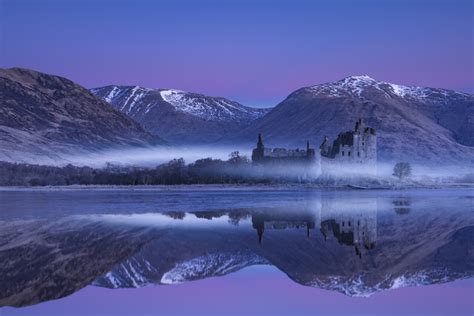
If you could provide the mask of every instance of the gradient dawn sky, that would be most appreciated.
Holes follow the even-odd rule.
[[[171,286],[151,286],[135,289],[107,289],[90,286],[68,297],[22,308],[4,308],[4,314],[0,311],[0,316],[64,316],[66,311],[68,316],[85,316],[166,315],[187,316],[194,315],[219,316],[223,315],[242,316],[264,315],[281,316],[316,316],[320,315],[343,316],[377,316],[381,315],[400,316],[426,315],[431,316],[450,316],[473,315],[474,310],[471,298],[474,290],[474,283],[472,279],[458,281],[450,283],[416,287],[409,287],[377,293],[367,298],[349,297],[337,292],[318,289],[297,284],[275,268],[267,266],[254,266],[229,275]]]
[[[474,93],[473,0],[360,0],[294,1],[262,0],[148,1],[0,0],[0,67],[25,67],[66,77],[88,88],[112,84],[138,85],[155,88],[172,88],[231,98],[247,105],[262,107],[275,105],[297,88],[340,79],[350,75],[366,74],[376,79],[401,84],[440,87]]]

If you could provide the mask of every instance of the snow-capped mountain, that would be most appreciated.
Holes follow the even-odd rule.
[[[211,97],[200,94],[168,89],[152,89],[135,86],[114,86],[91,89],[91,92],[102,98],[114,107],[134,119],[152,133],[162,136],[170,142],[183,144],[192,143],[210,143],[222,137],[236,132],[250,125],[255,120],[267,113],[268,109],[257,109],[244,106],[234,101],[219,97]]]
[[[381,159],[391,161],[400,159],[414,161],[455,163],[470,161],[474,155],[474,95],[450,90],[441,89],[404,86],[375,80],[367,76],[352,76],[338,81],[303,88],[295,91],[267,114],[231,140],[233,142],[239,141],[247,144],[255,142],[258,133],[262,133],[268,144],[303,146],[307,139],[318,147],[325,136],[336,137],[338,133],[348,130],[352,130],[357,119],[362,117],[367,124],[377,130],[378,139],[378,154]]]
[[[396,95],[400,97],[405,97],[415,101],[424,102],[428,101],[432,103],[447,102],[446,97],[457,95],[465,97],[471,96],[466,93],[443,89],[400,85],[376,80],[366,75],[359,76],[350,76],[338,81],[303,88],[311,90],[313,93],[333,97],[339,97],[348,96],[362,98],[371,96],[366,94],[368,89],[374,89],[378,90],[388,98],[392,97]]]
[[[144,130],[140,125],[82,87],[67,79],[22,68],[0,69],[0,160],[19,162],[49,163],[65,155],[122,146],[143,146],[160,143],[159,137],[152,135]]]

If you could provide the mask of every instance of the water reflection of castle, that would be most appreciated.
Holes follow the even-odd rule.
[[[257,213],[252,215],[252,224],[253,228],[257,230],[257,232],[259,243],[261,243],[263,238],[263,234],[265,230],[276,229],[295,229],[306,228],[306,233],[308,238],[310,235],[310,229],[315,229],[315,220],[311,214],[289,214],[279,213],[275,214],[267,213]]]
[[[340,201],[332,200],[327,202],[323,201],[320,205],[309,211],[302,212],[297,210],[293,211],[289,210],[285,212],[268,212],[256,213],[252,215],[252,226],[257,232],[259,243],[262,243],[263,237],[265,230],[299,229],[305,229],[307,237],[310,237],[312,230],[318,227],[325,240],[334,238],[342,245],[353,246],[357,256],[361,257],[363,252],[373,249],[376,245],[377,237],[377,206],[375,200],[363,200]]]

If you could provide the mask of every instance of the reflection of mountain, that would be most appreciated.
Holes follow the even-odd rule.
[[[266,209],[239,211],[239,227],[242,231],[225,226],[217,226],[205,231],[188,228],[178,229],[147,245],[125,265],[117,265],[106,275],[97,279],[94,284],[111,288],[124,287],[134,287],[138,284],[162,284],[179,283],[223,274],[256,264],[271,264],[283,271],[293,280],[300,284],[338,291],[348,295],[365,296],[386,289],[443,282],[473,275],[474,269],[472,264],[460,265],[456,262],[473,248],[468,242],[474,233],[474,223],[470,215],[460,211],[456,220],[446,222],[448,217],[438,212],[431,214],[419,214],[409,220],[401,219],[394,213],[385,214],[378,219],[375,200],[350,200],[348,204],[335,201],[322,202],[323,209],[301,210]],[[222,212],[206,212],[195,217],[218,222],[232,221],[230,213]],[[332,231],[323,232],[327,223],[340,227]],[[195,214],[188,214],[183,218],[193,224]],[[141,262],[148,262],[132,265],[135,259]],[[253,229],[250,233],[245,229],[251,225]],[[447,249],[457,249],[448,253]]]
[[[310,207],[299,205],[280,209],[270,208],[227,210],[208,212],[161,214],[108,215],[73,217],[48,224],[33,221],[0,223],[0,240],[5,240],[0,246],[0,262],[7,263],[0,268],[0,306],[7,305],[22,306],[68,295],[91,283],[108,288],[139,287],[149,284],[171,284],[224,275],[255,264],[271,264],[287,274],[290,279],[301,284],[336,291],[350,295],[366,296],[378,291],[399,287],[446,282],[474,275],[473,245],[474,223],[468,198],[460,198],[453,204],[446,202],[426,209],[426,205],[410,202],[410,212],[400,216],[393,211],[393,201],[367,198],[331,198],[313,201]],[[263,239],[260,245],[257,236],[261,233]]]
[[[125,230],[118,227],[106,229],[99,223],[81,220],[62,220],[52,223],[45,221],[31,221],[6,223],[0,222],[0,288],[0,306],[8,305],[19,306],[29,305],[69,295],[89,284],[97,277],[105,273],[114,265],[130,257],[135,253],[149,240],[150,236],[141,231],[135,231]]]

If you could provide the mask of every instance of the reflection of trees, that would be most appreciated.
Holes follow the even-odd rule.
[[[223,216],[227,214],[227,211],[202,211],[198,212],[194,212],[193,214],[198,218],[202,218],[206,219],[211,220],[214,218],[218,218]]]
[[[230,223],[233,225],[238,226],[240,221],[243,219],[246,219],[250,217],[250,212],[247,210],[237,210],[239,211],[234,211],[229,213],[228,215],[229,219],[229,223]]]
[[[184,218],[186,214],[185,212],[172,211],[164,213],[165,215],[170,217],[174,219],[178,219],[182,220]]]
[[[229,217],[229,223],[230,223],[237,226],[240,221],[241,220],[249,217],[250,215],[250,211],[248,210],[242,209],[244,210],[236,210],[230,211],[226,210],[218,211],[203,211],[195,212],[191,213],[193,214],[198,218],[202,218],[206,219],[211,220],[214,218],[219,218],[226,215]]]
[[[401,198],[397,200],[393,200],[392,203],[394,205],[394,209],[396,213],[401,215],[409,213],[411,208],[411,203],[409,199],[407,198]]]

